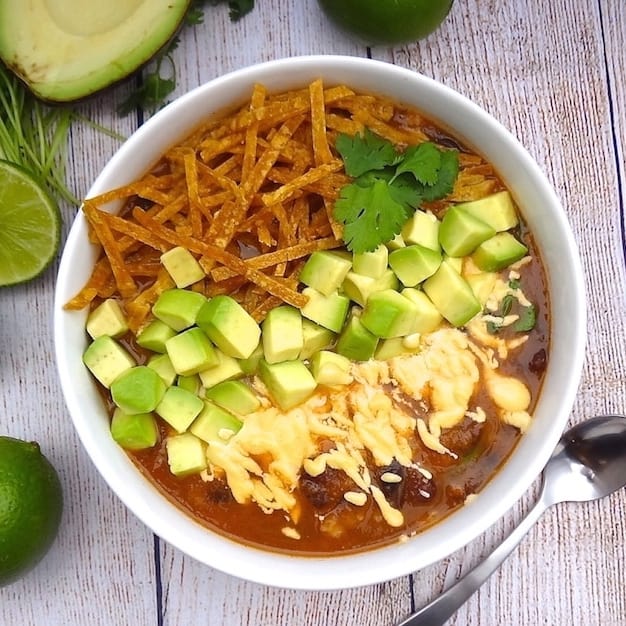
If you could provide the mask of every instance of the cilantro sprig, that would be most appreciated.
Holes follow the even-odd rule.
[[[366,129],[364,133],[351,136],[339,134],[335,146],[344,161],[345,172],[355,180],[342,188],[334,207],[334,218],[345,226],[343,237],[348,249],[357,253],[374,250],[379,245],[393,239],[401,230],[414,211],[424,203],[443,198],[452,191],[459,171],[458,152],[454,150],[443,150],[430,141],[410,147],[402,153],[389,141]]]
[[[118,115],[125,116],[137,109],[142,109],[153,114],[167,104],[169,97],[177,87],[176,68],[174,53],[178,46],[181,39],[177,36],[172,39],[154,59],[143,73],[140,86],[127,97],[118,107]],[[196,26],[202,24],[204,20],[204,6],[207,2],[214,6],[228,1],[230,21],[238,21],[254,8],[254,0],[193,0],[185,16],[184,26]]]

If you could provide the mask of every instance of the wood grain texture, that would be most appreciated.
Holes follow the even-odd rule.
[[[390,624],[438,594],[472,566],[501,539],[532,504],[537,486],[489,531],[439,564],[386,584],[337,592],[309,593],[280,590],[244,582],[204,566],[156,538],[113,495],[88,459],[66,413],[55,372],[51,317],[56,265],[34,283],[0,291],[0,433],[38,440],[60,472],[67,500],[60,537],[45,560],[26,579],[0,590],[0,626],[54,625],[229,626],[378,626]],[[459,91],[487,110],[517,136],[546,173],[562,201],[580,248],[588,297],[588,352],[572,422],[603,412],[626,413],[626,342],[625,181],[626,173],[626,4],[621,0],[513,0],[456,0],[449,18],[433,37],[405,47],[372,49],[371,56],[422,72]],[[514,624],[520,626],[575,624],[614,626],[626,625],[626,492],[589,505],[562,505],[549,511],[500,570],[449,622],[454,625],[483,626]],[[315,53],[331,53],[367,56],[369,50],[338,32],[322,15],[315,0],[258,0],[254,12],[236,24],[229,22],[226,7],[207,8],[205,25],[183,32],[176,56],[179,80],[176,96],[224,72],[274,58]],[[82,197],[120,142],[84,124],[75,124],[70,143],[69,184]],[[79,107],[85,116],[127,137],[139,123],[136,114],[120,120],[114,110],[134,86],[133,81]],[[63,206],[65,236],[77,207]]]

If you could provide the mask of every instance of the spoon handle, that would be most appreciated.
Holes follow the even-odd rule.
[[[546,509],[548,506],[541,497],[534,506],[505,540],[488,556],[474,568],[429,604],[411,615],[396,626],[442,626],[473,594],[490,576],[511,553]]]

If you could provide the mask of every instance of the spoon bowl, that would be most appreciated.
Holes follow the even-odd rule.
[[[516,528],[489,556],[432,602],[398,624],[398,626],[442,626],[471,596],[489,577],[510,554],[548,507],[561,502],[575,502],[592,501],[605,497],[626,486],[626,417],[615,415],[607,415],[592,418],[575,425],[562,436],[544,469],[541,492],[538,501]]]
[[[589,501],[604,497],[626,485],[626,418],[614,415],[596,417],[579,423],[564,434],[544,470],[544,484],[545,500],[548,505],[564,501]]]

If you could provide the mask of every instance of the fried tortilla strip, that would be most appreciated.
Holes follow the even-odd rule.
[[[279,97],[273,97],[262,107],[253,111],[245,110],[236,115],[228,125],[224,125],[224,134],[230,134],[244,129],[256,121],[260,122],[259,127],[261,131],[266,130],[284,122],[293,117],[307,113],[310,109],[310,101],[308,89],[304,89],[296,91],[287,92]],[[328,105],[342,99],[354,95],[353,91],[346,86],[341,85],[324,90],[324,103]]]
[[[171,248],[171,246],[166,245],[161,239],[153,235],[150,231],[127,219],[101,212],[101,217],[108,225],[111,229],[128,236],[135,240],[147,245],[161,252],[165,252]]]
[[[241,170],[241,184],[244,184],[253,169],[256,159],[259,129],[258,121],[253,121],[246,130],[245,137],[244,152]],[[264,86],[260,84],[255,84],[253,88],[250,104],[250,112],[253,113],[262,107],[266,97],[266,90]]]
[[[430,140],[422,130],[398,129],[379,119],[367,111],[363,110],[356,110],[354,115],[356,120],[362,123],[373,132],[397,145],[412,145],[424,142]]]
[[[196,154],[194,150],[186,150],[183,157],[184,161],[185,177],[189,201],[189,219],[192,233],[194,237],[202,237],[202,215],[200,207],[200,200],[198,178],[198,172]]]
[[[269,172],[274,165],[282,149],[298,127],[305,119],[303,115],[299,115],[288,120],[281,126],[276,134],[271,141],[269,147],[258,160],[250,176],[244,183],[242,187],[242,193],[248,204],[252,201],[252,196],[258,192],[266,178]]]
[[[309,93],[311,109],[311,125],[313,152],[316,166],[318,166],[329,163],[333,160],[333,156],[331,152],[328,144],[326,128],[326,111],[324,97],[323,83],[321,79],[317,79],[309,85]]]
[[[93,228],[101,244],[104,251],[107,256],[120,293],[124,297],[129,297],[137,291],[137,285],[125,266],[124,259],[120,251],[117,243],[104,217],[105,214],[90,202],[85,202],[83,206],[83,211]]]
[[[284,286],[281,282],[255,269],[248,266],[244,260],[214,245],[197,240],[192,237],[183,237],[159,223],[140,209],[134,209],[133,216],[138,222],[169,243],[175,246],[181,246],[210,259],[217,261],[221,264],[233,270],[238,274],[257,284],[268,292],[276,296],[286,303],[301,309],[308,300],[305,296],[294,290]],[[200,259],[201,265],[204,259]]]
[[[329,175],[338,171],[343,167],[343,163],[337,159],[333,159],[332,161],[310,169],[307,172],[283,185],[274,191],[262,194],[261,199],[266,206],[283,202],[308,185],[322,180]]]
[[[89,280],[87,282],[75,296],[64,305],[64,310],[80,310],[87,306],[97,297],[108,282],[114,282],[110,280],[112,276],[111,268],[107,256],[102,256],[95,264]]]
[[[290,247],[281,249],[252,257],[243,261],[247,266],[253,269],[265,269],[283,263],[302,258],[311,254],[316,251],[334,249],[342,246],[343,242],[331,237],[296,244]],[[233,271],[226,267],[219,267],[212,270],[210,275],[214,281],[219,282],[228,278],[234,275]]]
[[[151,310],[153,305],[163,291],[175,287],[175,283],[165,268],[161,268],[154,283],[132,300],[126,303],[127,321],[130,330],[136,333],[142,328]]]
[[[263,321],[271,309],[272,309],[282,304],[281,300],[273,296],[269,296],[256,306],[252,309],[250,314],[257,323],[259,323]]]

